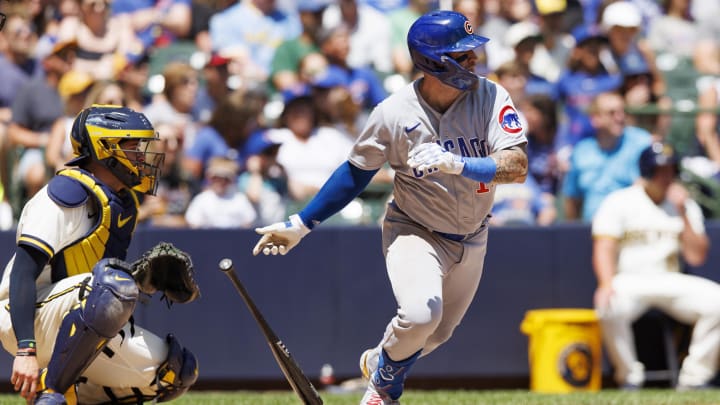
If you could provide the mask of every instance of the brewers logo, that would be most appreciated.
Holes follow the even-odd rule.
[[[588,386],[592,375],[593,362],[591,349],[586,343],[574,343],[566,347],[560,354],[558,361],[558,372],[565,382],[574,387],[582,388]]]

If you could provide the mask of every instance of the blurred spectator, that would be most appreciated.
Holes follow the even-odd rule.
[[[0,84],[0,162],[0,184],[9,194],[10,188],[10,177],[8,160],[12,161],[9,155],[9,141],[7,132],[9,123],[12,115],[11,108],[13,101],[20,90],[33,76],[41,74],[42,66],[33,55],[37,38],[32,29],[29,19],[18,12],[10,12],[6,20],[4,29],[0,33],[0,41],[5,52],[0,52],[0,71],[4,77]],[[7,193],[3,197],[7,200]]]
[[[152,227],[164,227],[179,228],[186,227],[185,213],[193,196],[197,194],[200,185],[182,169],[183,147],[183,134],[178,127],[169,122],[160,121],[153,124],[162,142],[153,142],[152,147],[160,149],[153,152],[163,152],[165,156],[161,170],[161,175],[155,195],[146,195],[139,209],[138,219],[144,225]]]
[[[720,128],[720,120],[717,119],[720,115],[720,80],[714,79],[700,91],[698,99],[698,106],[700,110],[696,117],[696,135],[698,147],[694,154],[708,158],[713,163],[715,167],[713,171],[716,173],[720,170],[720,134],[718,131]]]
[[[363,109],[361,104],[355,99],[351,93],[349,86],[347,72],[337,66],[329,66],[321,73],[315,76],[309,87],[309,92],[314,102],[317,125],[322,126],[332,127],[338,130],[350,140],[354,140],[362,126],[365,116],[360,114]]]
[[[683,273],[683,265],[700,266],[706,261],[710,245],[705,229],[703,214],[697,203],[691,199],[687,190],[677,181],[679,158],[668,144],[654,143],[641,152],[638,167],[643,176],[637,183],[612,193],[603,201],[592,223],[593,247],[593,268],[598,282],[593,299],[595,308],[600,320],[604,343],[613,368],[615,381],[623,389],[635,390],[643,386],[646,378],[644,365],[638,361],[632,324],[651,308],[657,309],[681,322],[692,325],[693,329],[687,352],[679,372],[677,390],[708,389],[718,370],[718,356],[720,352],[720,285],[703,277]]]
[[[576,24],[566,22],[566,17],[572,12],[568,10],[568,5],[566,0],[536,0],[535,2],[538,16],[537,23],[540,29],[540,35],[544,49],[547,53],[547,57],[539,57],[534,60],[536,69],[541,69],[546,73],[542,76],[551,82],[556,82],[560,74],[566,65],[575,44],[575,40],[570,33],[568,27],[574,27]]]
[[[245,194],[239,191],[236,184],[240,165],[234,160],[221,157],[216,157],[210,160],[207,170],[207,188],[192,199],[185,214],[186,221],[191,228],[251,228],[257,216],[256,212]]]
[[[79,16],[68,16],[62,19],[59,26],[57,36],[60,41],[76,41],[78,45],[77,55],[73,65],[73,69],[91,74],[98,80],[114,78],[117,72],[124,64],[125,58],[134,57],[142,52],[142,46],[135,34],[128,18],[120,17],[110,17],[110,0],[76,0],[79,4]]]
[[[63,94],[71,94],[65,99],[65,116],[60,118],[54,123],[46,149],[45,155],[48,166],[57,170],[63,167],[65,162],[69,161],[72,156],[72,147],[69,135],[72,124],[78,112],[77,103],[82,101],[81,108],[87,108],[94,104],[115,105],[126,105],[124,92],[117,82],[110,80],[92,82],[92,77],[85,73],[74,71],[70,71],[63,76],[59,85],[59,91],[62,98]],[[81,91],[76,96],[70,93]],[[63,81],[69,81],[65,85]],[[89,84],[88,88],[83,87]]]
[[[218,51],[237,60],[242,67],[244,76],[255,81],[264,81],[268,79],[271,69],[271,65],[276,49],[283,41],[295,38],[301,34],[301,28],[298,16],[294,14],[288,15],[276,7],[276,0],[240,0],[235,4],[213,15],[210,20],[210,32],[213,50]]]
[[[347,77],[347,87],[354,101],[357,105],[361,106],[363,110],[368,111],[388,96],[383,86],[376,73],[371,69],[364,67],[355,67],[349,64],[348,58],[351,47],[348,26],[340,25],[333,28],[325,29],[318,34],[318,42],[322,53],[327,59],[331,66],[335,66],[343,70]]]
[[[338,130],[328,126],[318,126],[316,107],[311,97],[303,96],[288,101],[280,119],[280,127],[285,130],[279,150],[277,160],[285,169],[288,176],[288,183],[290,194],[294,200],[302,201],[314,195],[340,164],[345,161],[352,146],[352,142]]]
[[[605,92],[597,95],[591,104],[589,112],[591,123],[595,131],[595,135],[577,142],[570,157],[570,169],[564,178],[562,192],[565,198],[565,218],[569,220],[582,220],[589,223],[603,199],[613,191],[631,185],[639,176],[637,161],[641,151],[651,143],[651,136],[646,130],[626,125],[625,106],[623,98],[616,92]]]
[[[136,111],[142,111],[150,102],[150,93],[145,91],[145,86],[148,81],[149,75],[149,55],[146,53],[136,60],[127,63],[117,74],[117,80],[122,88],[126,102],[126,106]]]
[[[647,36],[650,46],[657,54],[668,53],[681,58],[692,58],[695,46],[699,39],[699,28],[690,14],[690,0],[663,0],[661,6],[663,11],[662,15],[650,22]]]
[[[380,12],[384,14],[388,14],[408,6],[409,0],[361,0],[363,3],[371,6]]]
[[[418,18],[430,10],[432,5],[432,0],[409,0],[407,6],[396,9],[388,13],[388,19],[390,27],[390,45],[393,71],[399,74],[405,79],[404,83],[408,82],[412,79],[414,67],[407,46],[407,34],[412,23]],[[463,0],[463,2],[471,2],[479,7],[481,0]],[[472,21],[471,14],[465,14],[471,22]]]
[[[76,116],[85,106],[88,94],[94,82],[94,80],[90,73],[76,70],[71,70],[64,74],[61,78],[58,84],[58,91],[64,106],[64,114],[53,123],[45,150],[45,160],[48,166],[51,170],[56,171],[64,167],[65,163],[71,160],[73,155],[69,134]]]
[[[186,38],[190,31],[192,22],[191,9],[191,0],[114,0],[112,4],[112,15],[129,20],[136,35],[142,44],[142,48],[134,53],[138,55],[154,46],[164,46],[173,42],[178,38]]]
[[[665,139],[670,129],[671,119],[672,100],[667,96],[657,96],[653,89],[654,75],[647,66],[642,63],[633,66],[629,66],[623,69],[623,82],[620,88],[620,94],[624,97],[627,111],[627,121],[628,125],[642,128],[650,132],[655,140],[659,141]]]
[[[57,43],[49,53],[42,58],[42,63],[45,74],[30,81],[21,88],[12,104],[12,119],[9,126],[8,135],[13,149],[20,155],[16,170],[14,174],[21,184],[22,196],[21,200],[33,195],[45,184],[48,175],[44,157],[44,149],[48,142],[53,123],[59,118],[63,116],[63,103],[58,92],[57,86],[60,79],[70,68],[74,59],[76,43]]]
[[[524,128],[528,128],[527,137],[528,141],[527,150],[529,165],[529,177],[533,178],[542,192],[554,196],[558,194],[560,181],[562,177],[556,154],[555,141],[558,128],[558,110],[557,103],[548,96],[538,94],[529,96],[521,103],[517,104],[520,112],[528,124]]]
[[[542,42],[541,34],[538,26],[528,21],[523,21],[512,25],[507,31],[505,39],[506,44],[514,50],[514,57],[499,66],[496,72],[508,67],[507,63],[517,63],[527,80],[523,91],[528,94],[545,94],[554,97],[555,85],[548,79],[557,80],[558,72],[553,71],[552,61]],[[513,98],[516,103],[520,101]]]
[[[264,131],[258,131],[251,136],[245,146],[246,166],[246,171],[239,176],[238,183],[239,190],[244,192],[258,215],[253,226],[264,226],[283,220],[286,216],[286,210],[289,197],[288,191],[287,176],[283,167],[277,163],[277,156],[282,139],[281,131],[272,129]]]
[[[517,226],[521,225],[528,226],[536,225],[545,226],[552,224],[557,216],[554,196],[542,192],[532,176],[528,176],[524,183],[502,184],[496,185],[494,203],[489,223],[496,226]]]
[[[212,53],[201,72],[204,79],[204,84],[199,88],[193,110],[193,116],[200,122],[207,122],[216,106],[229,94],[231,90],[228,83],[230,77],[229,66],[232,60],[217,53]]]
[[[301,60],[310,53],[320,51],[317,42],[317,33],[322,27],[323,13],[328,4],[327,0],[302,0],[297,3],[302,31],[298,37],[285,40],[279,45],[274,54],[270,79],[274,89],[281,92],[294,88],[300,85],[299,73]]]
[[[651,89],[655,95],[665,94],[665,86],[661,72],[657,68],[655,62],[655,53],[646,41],[641,38],[642,18],[640,11],[636,5],[627,1],[618,1],[610,4],[602,11],[601,25],[608,38],[609,48],[613,57],[610,61],[616,66],[608,66],[609,70],[619,71],[623,75],[631,75],[641,69],[647,69],[651,74]]]
[[[488,64],[489,69],[493,71],[502,63],[513,58],[513,50],[505,44],[502,39],[506,37],[507,31],[511,25],[517,22],[527,20],[531,15],[532,9],[532,5],[529,0],[504,0],[499,2],[499,6],[498,13],[489,16],[482,27],[476,33],[485,37],[493,39],[483,47],[487,50]]]
[[[530,76],[527,66],[523,66],[518,60],[512,60],[502,64],[495,70],[493,79],[503,86],[508,92],[511,98],[516,105],[521,105],[528,96],[528,91]],[[519,117],[523,123],[523,127],[526,127],[523,114]]]
[[[7,44],[4,52],[0,53],[0,71],[4,77],[0,84],[0,122],[7,123],[11,117],[11,104],[20,88],[34,76],[41,74],[42,70],[41,63],[34,57],[35,45],[37,41],[37,35],[33,30],[29,20],[21,14],[9,14],[6,21],[4,30],[0,32],[3,42]]]
[[[227,95],[223,101],[216,107],[208,123],[200,128],[194,142],[190,145],[186,145],[185,153],[182,164],[184,169],[194,179],[199,182],[205,177],[205,170],[207,165],[212,157],[232,157],[242,164],[243,160],[242,153],[245,143],[250,135],[259,128],[259,118],[266,100],[251,92],[236,90]]]
[[[390,22],[385,14],[368,5],[357,0],[337,0],[336,4],[328,6],[323,15],[323,27],[328,30],[340,26],[346,26],[349,42],[349,51],[343,59],[347,66],[353,68],[370,68],[384,77],[393,71],[391,44]]]
[[[570,152],[575,144],[580,140],[592,136],[593,130],[587,112],[592,101],[599,93],[618,89],[621,84],[622,78],[620,74],[610,74],[600,60],[609,54],[607,38],[603,35],[597,26],[580,26],[572,32],[577,43],[568,61],[568,65],[557,82],[557,96],[564,108],[563,123],[557,141],[559,157],[561,162],[566,162]]]
[[[199,89],[199,79],[197,71],[185,62],[174,61],[167,64],[162,71],[162,76],[164,80],[164,86],[161,94],[155,95],[152,102],[144,108],[143,112],[151,122],[160,122],[171,123],[176,126],[183,134],[184,141],[192,144],[196,135],[198,124],[193,120],[192,112]]]

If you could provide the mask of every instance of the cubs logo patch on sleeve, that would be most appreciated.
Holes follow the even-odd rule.
[[[503,130],[508,133],[516,134],[522,131],[522,125],[520,121],[519,116],[516,110],[511,105],[505,105],[500,111],[498,118],[499,123]]]

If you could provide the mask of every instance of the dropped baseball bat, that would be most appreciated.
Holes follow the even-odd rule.
[[[235,271],[231,259],[225,258],[219,262],[219,269],[228,276],[250,311],[262,331],[276,361],[293,390],[305,404],[314,405],[322,405],[323,401],[315,388],[294,359],[287,348],[279,338],[273,331],[243,285],[238,278]]]

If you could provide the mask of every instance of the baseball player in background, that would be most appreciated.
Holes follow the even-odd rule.
[[[473,73],[477,58],[474,50],[489,40],[474,34],[470,23],[465,16],[456,12],[442,10],[428,13],[417,19],[409,29],[407,41],[415,67],[423,72],[423,76],[390,96],[373,110],[347,161],[340,166],[303,210],[291,216],[288,221],[256,229],[261,236],[252,254],[286,254],[317,225],[341,209],[361,192],[384,163],[388,162],[394,170],[394,200],[389,203],[383,224],[383,248],[388,274],[398,307],[377,347],[367,350],[361,357],[361,370],[370,380],[361,404],[398,404],[406,376],[414,362],[448,340],[470,305],[482,274],[488,234],[487,224],[493,202],[495,184],[523,182],[527,174],[526,137],[514,106],[506,90],[497,84]]]
[[[16,391],[30,402],[34,399],[36,404],[112,403],[141,403],[153,400],[167,401],[184,393],[197,379],[197,365],[194,355],[182,347],[172,335],[161,338],[134,324],[130,319],[140,292],[147,292],[136,284],[124,260],[136,225],[139,193],[154,194],[164,154],[148,152],[149,144],[160,139],[144,114],[120,106],[93,106],[82,111],[75,120],[70,133],[75,158],[66,165],[77,166],[59,171],[24,207],[17,229],[17,249],[5,269],[0,286],[0,339],[4,348],[15,357],[10,381]]]
[[[709,241],[705,232],[703,214],[697,203],[690,199],[685,188],[676,181],[678,173],[678,157],[668,144],[654,143],[642,151],[639,161],[641,177],[637,183],[609,194],[601,204],[592,221],[593,247],[593,264],[598,283],[594,298],[594,305],[600,317],[605,346],[614,368],[614,376],[619,386],[626,389],[637,389],[644,384],[644,368],[637,358],[631,324],[652,306],[682,322],[694,325],[687,357],[682,362],[677,389],[705,388],[717,372],[720,352],[720,285],[705,278],[681,272],[680,255],[690,265],[696,266],[704,263],[709,247]]]

